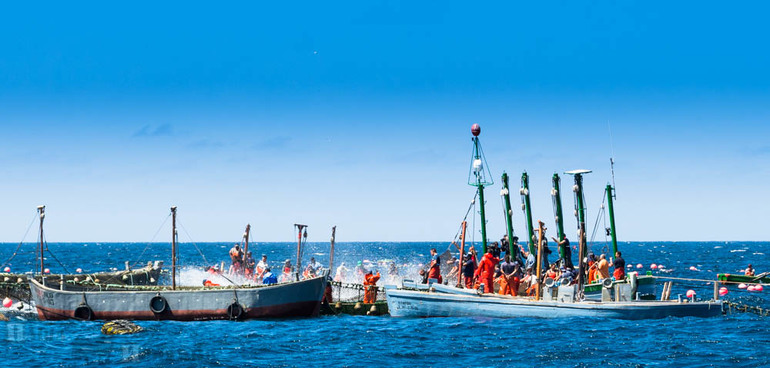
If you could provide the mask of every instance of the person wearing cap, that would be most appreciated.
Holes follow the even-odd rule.
[[[377,296],[377,291],[378,289],[376,285],[381,276],[379,272],[374,276],[370,269],[365,276],[363,284],[365,290],[363,304],[371,304],[376,302]]]
[[[748,264],[747,268],[745,270],[744,275],[747,276],[755,276],[755,270],[753,269],[752,264]]]
[[[264,274],[269,266],[267,258],[267,255],[263,254],[261,260],[257,263],[256,268],[256,277],[259,278],[263,278]]]

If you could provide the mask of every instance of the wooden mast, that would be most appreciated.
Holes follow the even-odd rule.
[[[301,268],[301,250],[302,244],[303,230],[308,226],[301,224],[293,224],[298,230],[297,256],[296,269],[296,280],[300,280]],[[305,230],[304,236],[307,237],[307,233]]]
[[[250,226],[250,224],[247,224],[244,235],[244,256],[243,254],[244,270],[245,270],[249,244]]]
[[[172,215],[172,290],[176,290],[176,242],[177,238],[176,219],[176,213],[177,207],[172,205],[171,209]]]
[[[464,262],[465,246],[466,234],[467,222],[463,220],[461,227],[462,228],[461,235],[460,255],[458,269],[459,267],[458,276],[458,282],[457,287],[462,287],[463,283],[463,268]]]
[[[334,272],[334,254],[336,231],[336,226],[332,226],[332,233],[330,241],[330,250],[329,273]]]
[[[41,277],[45,275],[44,270],[45,269],[44,262],[44,243],[43,224],[45,216],[45,206],[40,204],[37,208],[39,215],[39,232],[40,236],[39,243],[40,265],[40,269]]]

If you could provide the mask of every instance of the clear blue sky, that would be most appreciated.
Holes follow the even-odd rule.
[[[309,224],[312,241],[326,241],[332,225],[338,225],[338,240],[451,240],[474,192],[466,183],[471,149],[470,124],[480,123],[486,155],[496,183],[488,193],[491,238],[504,234],[498,175],[507,170],[516,186],[522,170],[530,171],[534,216],[552,226],[550,175],[574,168],[594,169],[585,181],[591,223],[598,212],[604,185],[609,181],[610,122],[616,160],[618,234],[622,240],[767,240],[770,167],[770,61],[768,7],[766,2],[581,2],[495,3],[374,1],[339,3],[299,2],[170,3],[144,2],[125,4],[94,2],[75,7],[67,3],[5,4],[0,18],[0,178],[0,241],[19,242],[39,203],[48,205],[47,234],[48,241],[149,241],[173,204],[179,206],[180,221],[196,241],[238,240],[247,221],[253,225],[257,241],[291,241],[295,221]],[[521,211],[515,211],[515,227],[520,234],[524,226]],[[574,234],[574,217],[566,215],[568,234]],[[571,214],[572,198],[566,191],[563,201]]]

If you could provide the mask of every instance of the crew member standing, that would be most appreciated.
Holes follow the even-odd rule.
[[[623,280],[625,277],[625,267],[626,265],[624,260],[621,256],[621,252],[617,251],[615,254],[615,258],[613,262],[614,271],[612,276],[617,280]]]
[[[442,283],[442,279],[440,271],[440,265],[441,261],[436,249],[432,247],[431,251],[431,262],[429,265],[429,270],[428,279],[436,279],[438,283]]]
[[[375,302],[377,297],[377,288],[376,283],[381,277],[379,272],[375,275],[373,275],[371,270],[366,273],[363,284],[365,289],[363,304],[371,304]]]
[[[494,282],[495,266],[500,262],[499,258],[495,257],[492,252],[491,247],[486,254],[482,258],[474,274],[475,277],[478,277],[478,282],[483,283],[484,285],[484,293],[493,293],[494,289],[493,280]]]
[[[243,252],[241,249],[239,244],[235,244],[229,252],[231,258],[232,264],[232,269],[233,273],[237,274],[241,274],[243,271]]]
[[[464,280],[465,288],[472,289],[474,284],[474,275],[476,268],[476,263],[474,254],[469,251],[464,262],[463,269],[463,276]]]

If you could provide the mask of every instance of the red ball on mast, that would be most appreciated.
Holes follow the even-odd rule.
[[[473,124],[471,128],[471,131],[474,136],[479,136],[479,135],[481,131],[480,125],[476,123],[477,124]]]

